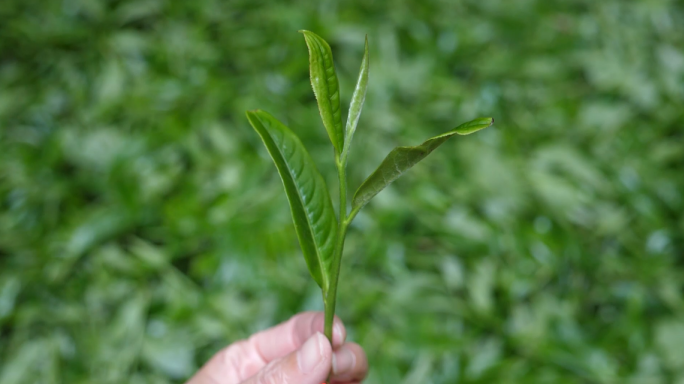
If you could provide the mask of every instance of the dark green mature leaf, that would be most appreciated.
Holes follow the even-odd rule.
[[[369,69],[369,58],[368,39],[366,35],[365,43],[364,54],[357,82],[350,105],[346,126],[346,133],[344,145],[344,154],[348,153],[351,142],[357,126],[364,102],[368,83]]]
[[[287,127],[265,111],[256,110],[247,112],[247,116],[251,124],[260,136],[273,160],[277,168],[285,188],[298,238],[311,275],[325,293],[327,292],[332,261],[337,223],[326,184],[300,139]]]
[[[353,209],[359,209],[369,201],[392,182],[398,178],[406,171],[423,159],[452,136],[457,134],[462,135],[470,134],[490,126],[493,122],[493,118],[479,118],[463,124],[450,131],[438,136],[432,138],[417,146],[409,147],[398,147],[392,150],[386,157],[380,165],[360,186],[354,196],[352,203]]]
[[[301,30],[305,38],[309,53],[310,65],[310,78],[314,93],[318,103],[320,114],[331,141],[337,153],[342,151],[344,143],[344,134],[341,121],[340,99],[339,90],[339,84],[334,65],[332,53],[329,45],[324,39],[312,32],[304,30]]]

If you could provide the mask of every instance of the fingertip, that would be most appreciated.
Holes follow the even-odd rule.
[[[299,335],[300,339],[305,340],[316,332],[324,333],[325,323],[325,314],[322,312],[307,312],[306,315],[310,320],[310,327],[306,329],[299,328]],[[335,316],[333,322],[333,349],[339,348],[340,346],[344,344],[346,337],[346,330],[342,322],[339,317]]]
[[[305,375],[313,373],[318,370],[320,365],[326,362],[326,360],[331,360],[332,350],[325,336],[318,332],[317,332],[307,340],[297,352],[297,360],[299,371]]]
[[[321,347],[322,353],[325,357],[332,358],[333,349],[329,341],[326,336],[322,333],[318,332],[316,332],[315,336]]]
[[[333,367],[334,378],[338,381],[350,381],[354,382],[362,380],[366,377],[368,370],[368,362],[367,357],[363,349],[358,344],[349,342],[334,352],[332,369]]]
[[[293,340],[296,347],[299,348],[317,332],[323,332],[324,314],[321,312],[308,311],[297,314],[290,319],[291,327],[293,334]]]
[[[321,332],[316,332],[305,340],[303,344],[296,350],[285,356],[271,362],[256,374],[242,384],[280,383],[283,382],[302,384],[319,384],[324,381],[329,374],[332,362],[332,349],[326,337]]]
[[[333,323],[333,346],[335,349],[343,345],[346,339],[346,329],[343,324],[341,320],[335,315]]]
[[[334,375],[342,375],[347,373],[351,371],[356,365],[356,357],[352,351],[344,346],[342,346],[333,353],[332,360],[332,371]]]

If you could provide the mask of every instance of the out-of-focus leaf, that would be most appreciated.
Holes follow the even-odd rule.
[[[257,110],[247,112],[247,116],[251,124],[261,137],[277,168],[283,182],[292,213],[293,219],[302,250],[312,277],[326,293],[328,288],[330,265],[332,261],[334,242],[337,225],[334,212],[326,184],[317,169],[312,159],[299,139],[290,129],[266,112]]]
[[[386,157],[377,169],[364,181],[355,193],[352,203],[353,209],[358,209],[365,205],[376,195],[405,172],[423,159],[448,139],[456,134],[461,135],[467,135],[490,126],[493,122],[493,118],[479,118],[463,124],[448,132],[432,138],[417,146],[398,147],[392,150]]]
[[[40,370],[30,368],[35,367],[48,360],[49,351],[49,344],[42,340],[36,341],[30,341],[21,346],[13,356],[9,360],[0,374],[0,382],[7,384],[18,384],[28,382],[36,378],[37,374],[40,374]]]
[[[320,114],[331,141],[337,153],[342,151],[344,144],[344,134],[341,121],[341,117],[339,87],[339,83],[334,66],[332,53],[329,45],[324,39],[312,32],[304,30],[299,31],[304,35],[309,52],[310,72],[310,79],[318,104]]]

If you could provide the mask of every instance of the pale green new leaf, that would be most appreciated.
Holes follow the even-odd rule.
[[[493,118],[479,118],[463,124],[450,131],[438,136],[432,138],[417,146],[409,147],[398,147],[392,150],[386,157],[377,169],[364,181],[355,193],[352,203],[352,209],[357,210],[364,206],[369,201],[392,182],[398,178],[406,171],[423,159],[448,139],[454,135],[467,135],[490,126],[493,122]]]
[[[329,287],[330,274],[333,255],[337,224],[329,193],[323,178],[299,138],[287,127],[265,111],[247,111],[247,116],[251,124],[260,136],[273,160],[282,180],[290,206],[294,224],[307,265],[312,276],[325,293]]]
[[[346,131],[343,154],[343,159],[346,163],[346,158],[357,126],[364,102],[368,83],[369,67],[369,58],[368,39],[366,35],[365,43],[364,54],[357,82],[350,105],[346,126]]]
[[[310,73],[310,79],[314,93],[316,97],[320,114],[324,125],[337,154],[341,153],[344,145],[344,134],[341,121],[340,99],[339,90],[339,84],[334,65],[332,53],[329,45],[324,39],[312,32],[304,30],[301,30],[305,38],[309,53]]]

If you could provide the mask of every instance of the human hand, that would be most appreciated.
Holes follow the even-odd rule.
[[[185,384],[320,384],[325,381],[332,367],[333,373],[331,379],[334,384],[349,384],[360,383],[367,373],[368,365],[365,353],[357,343],[345,342],[346,331],[341,321],[336,316],[333,325],[333,347],[322,333],[324,325],[324,314],[320,312],[306,312],[294,316],[289,320],[274,327],[253,335],[247,340],[239,341],[218,352]]]

